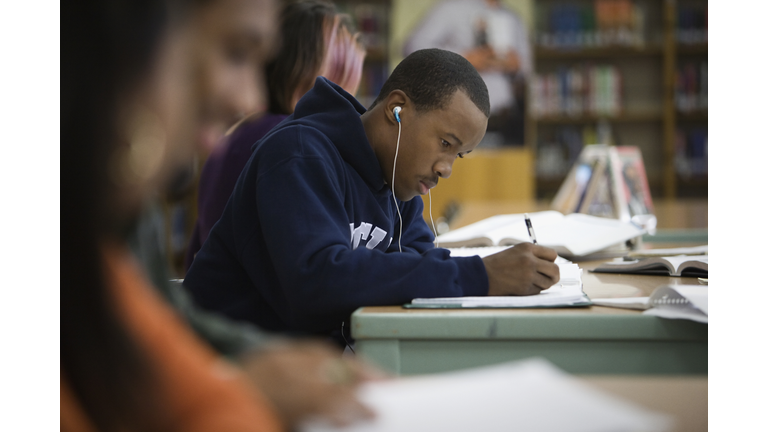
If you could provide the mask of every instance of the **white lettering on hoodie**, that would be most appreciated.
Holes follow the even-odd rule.
[[[387,232],[378,227],[374,228],[372,224],[364,222],[363,222],[356,228],[354,227],[354,223],[350,223],[350,230],[351,238],[350,242],[353,250],[359,248],[361,241],[367,241],[365,247],[372,250],[387,236]],[[373,232],[370,231],[373,227]]]

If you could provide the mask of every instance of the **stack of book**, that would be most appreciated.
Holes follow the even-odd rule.
[[[616,219],[629,222],[634,216],[653,215],[654,211],[647,178],[641,153],[638,147],[625,146],[589,145],[585,147],[554,198],[552,205],[554,209],[566,214],[575,212]]]

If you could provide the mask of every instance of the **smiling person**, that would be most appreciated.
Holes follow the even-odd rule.
[[[490,110],[487,88],[474,67],[460,55],[436,48],[413,52],[396,67],[368,112],[350,94],[321,76],[296,106],[294,113],[258,142],[219,221],[214,227],[183,282],[201,306],[278,332],[328,334],[343,346],[347,333],[342,324],[358,306],[371,305],[398,305],[419,297],[535,294],[559,281],[555,250],[527,243],[488,257],[451,257],[448,250],[434,247],[434,237],[422,217],[423,201],[415,198],[428,193],[443,178],[449,178],[455,160],[474,150],[484,135]]]

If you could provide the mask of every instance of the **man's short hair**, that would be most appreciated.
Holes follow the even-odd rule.
[[[420,50],[414,52],[401,61],[384,84],[378,96],[370,108],[375,107],[377,103],[383,101],[393,90],[401,90],[411,99],[418,110],[432,110],[445,108],[451,96],[459,89],[463,90],[473,103],[488,117],[490,116],[490,107],[488,91],[485,83],[475,68],[462,56],[453,52],[433,48]]]

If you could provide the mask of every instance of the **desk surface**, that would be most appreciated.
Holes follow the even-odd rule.
[[[533,356],[543,356],[568,372],[580,374],[707,374],[708,325],[685,320],[669,320],[643,314],[639,311],[595,306],[580,308],[438,310],[405,309],[400,306],[359,308],[352,316],[352,335],[356,342],[356,350],[384,368],[403,374],[438,372],[520,359]],[[698,279],[640,275],[600,274],[588,272],[600,263],[596,261],[582,263],[584,292],[592,298],[648,296],[656,287],[666,284],[696,284]]]

